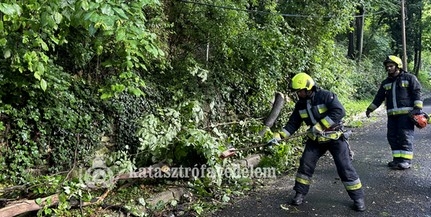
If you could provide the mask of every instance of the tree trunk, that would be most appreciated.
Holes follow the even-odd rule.
[[[357,7],[358,13],[356,19],[356,58],[358,62],[360,62],[362,54],[363,48],[363,38],[364,30],[363,30],[365,18],[365,11],[363,5]]]
[[[353,20],[350,25],[349,31],[348,34],[348,50],[347,57],[353,60],[355,59],[355,55],[354,40],[354,27]]]
[[[419,72],[421,67],[421,60],[422,40],[423,25],[422,20],[422,12],[423,8],[421,8],[417,13],[416,21],[419,25],[418,26],[418,30],[415,38],[416,40],[415,39],[414,53],[415,51],[414,58],[414,69],[413,71],[414,75],[419,76]]]

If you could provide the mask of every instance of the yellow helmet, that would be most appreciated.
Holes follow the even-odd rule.
[[[297,73],[292,79],[291,87],[295,90],[299,90],[304,89],[311,90],[312,88],[315,84],[314,80],[307,74],[305,73]]]
[[[389,55],[384,61],[383,63],[385,66],[389,63],[394,63],[396,64],[398,68],[403,68],[402,60],[398,57],[393,55]]]

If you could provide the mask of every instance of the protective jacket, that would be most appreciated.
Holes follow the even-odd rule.
[[[368,110],[373,111],[376,109],[386,100],[387,116],[403,114],[407,114],[415,108],[423,109],[423,102],[421,99],[421,86],[419,82],[415,76],[402,70],[396,78],[389,77],[382,81],[378,91],[374,98],[373,102],[369,105]]]
[[[289,135],[294,133],[300,127],[303,122],[312,128],[319,124],[323,132],[313,135],[313,133],[308,134],[309,139],[306,142],[305,146],[296,175],[294,190],[299,193],[306,195],[312,182],[312,178],[318,159],[322,156],[329,150],[334,160],[338,174],[352,200],[356,200],[364,197],[364,193],[362,189],[362,184],[352,164],[349,154],[349,148],[345,138],[339,136],[343,133],[341,129],[337,129],[341,124],[342,119],[345,115],[345,110],[335,94],[326,90],[317,88],[308,99],[301,99],[297,102],[288,122],[283,128],[283,132]]]
[[[331,130],[334,126],[339,126],[342,119],[345,115],[345,110],[335,94],[329,91],[317,88],[310,97],[309,99],[300,99],[296,104],[292,114],[289,119],[289,120],[282,130],[288,135],[290,135],[297,131],[303,122],[309,126],[314,126],[319,123],[322,128],[322,130],[326,131]],[[313,140],[325,141],[328,138],[324,137],[318,137],[309,134],[309,137]],[[337,135],[332,139],[337,139],[341,135]]]

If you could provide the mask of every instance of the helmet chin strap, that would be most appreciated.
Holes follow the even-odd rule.
[[[314,91],[312,90],[307,90],[306,95],[307,98],[311,98],[313,95]]]

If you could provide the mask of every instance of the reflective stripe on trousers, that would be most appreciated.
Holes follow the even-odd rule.
[[[409,161],[413,158],[413,151],[414,129],[414,124],[409,115],[394,115],[392,116],[388,116],[387,129],[387,139],[390,145],[392,151],[392,155],[394,159],[400,159],[404,160]]]
[[[297,172],[295,183],[294,190],[305,195],[308,193],[311,182],[311,179],[315,170],[317,162],[322,155],[329,151],[333,157],[337,170],[338,174],[346,189],[351,199],[355,200],[364,197],[364,194],[361,182],[353,166],[350,158],[348,145],[344,139],[341,138],[337,140],[332,140],[326,143],[319,143],[310,139],[307,140],[304,151],[300,160],[300,165]]]

